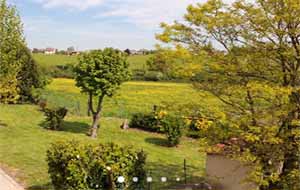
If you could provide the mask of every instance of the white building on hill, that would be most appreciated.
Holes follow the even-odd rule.
[[[55,54],[57,50],[53,48],[46,48],[44,52],[45,54],[50,55]]]

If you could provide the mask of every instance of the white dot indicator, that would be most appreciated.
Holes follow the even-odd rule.
[[[176,181],[179,182],[180,180],[179,176],[178,178],[177,176]]]
[[[117,179],[118,183],[124,183],[125,182],[125,178],[123,176],[119,176]]]
[[[152,177],[147,177],[147,181],[148,183],[152,182],[153,178],[152,180]]]
[[[133,179],[133,182],[136,182],[134,183],[138,182],[138,177],[133,177],[132,181]]]
[[[167,177],[161,177],[161,182],[163,182],[163,183],[167,181]]]

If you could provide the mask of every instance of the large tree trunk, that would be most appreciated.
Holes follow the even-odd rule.
[[[93,138],[97,138],[98,131],[100,118],[100,111],[99,113],[93,114],[93,122],[91,130],[91,137]]]
[[[92,123],[90,134],[92,138],[97,138],[98,133],[99,123],[101,117],[102,105],[104,97],[104,95],[99,96],[98,103],[98,105],[96,111],[94,111],[93,106],[92,98],[92,94],[90,94],[89,104],[90,109],[93,114],[93,125]]]

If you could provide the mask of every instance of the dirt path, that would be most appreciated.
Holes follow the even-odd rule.
[[[0,170],[0,190],[25,190],[17,183],[9,176],[1,169]]]

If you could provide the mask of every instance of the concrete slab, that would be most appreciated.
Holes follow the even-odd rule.
[[[0,190],[23,190],[25,189],[14,180],[9,176],[1,169],[0,170]]]

